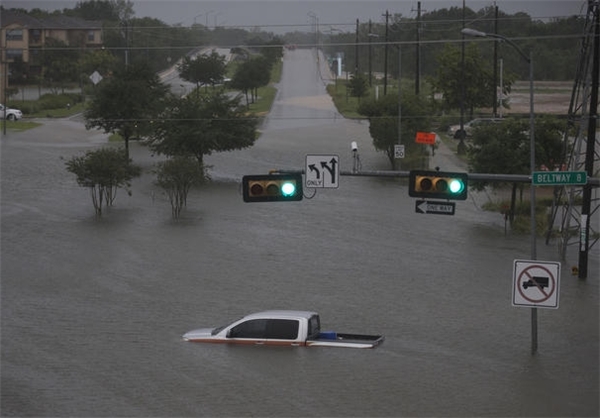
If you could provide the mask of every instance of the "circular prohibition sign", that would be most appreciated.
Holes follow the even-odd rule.
[[[519,275],[517,282],[518,291],[523,298],[532,303],[541,303],[549,299],[553,294],[556,288],[556,280],[552,273],[546,268],[540,265],[532,265],[523,270]],[[543,285],[536,281],[537,276],[530,274],[531,269],[540,269],[547,273],[549,279],[547,285]],[[531,295],[526,295],[524,291],[528,286],[524,283],[521,282],[524,277],[530,288],[534,288],[538,290],[540,294],[538,298]],[[545,287],[549,288],[546,291]]]

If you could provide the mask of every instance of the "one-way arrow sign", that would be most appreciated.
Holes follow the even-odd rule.
[[[416,213],[429,214],[433,214],[454,215],[455,211],[455,202],[429,201],[416,201]]]

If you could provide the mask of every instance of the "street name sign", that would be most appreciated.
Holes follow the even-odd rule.
[[[513,277],[513,290],[512,305],[516,307],[525,307],[558,308],[559,302],[560,262],[554,262],[531,260],[514,260]]]
[[[339,156],[335,155],[306,155],[305,178],[305,185],[309,188],[339,188]]]
[[[427,214],[433,214],[454,215],[455,211],[455,202],[430,201],[426,201],[422,200],[420,201],[416,201],[416,205],[415,209],[416,213]]]
[[[584,171],[541,171],[541,172],[532,172],[532,185],[583,185],[587,184],[587,173]]]

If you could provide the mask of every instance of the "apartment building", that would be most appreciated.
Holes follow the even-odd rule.
[[[44,51],[44,47],[49,39],[59,40],[70,46],[80,48],[98,48],[102,46],[102,21],[89,21],[74,17],[60,16],[53,16],[41,18],[37,18],[12,10],[1,9],[0,14],[0,40],[2,83],[2,90],[7,84],[8,79],[7,74],[11,74],[11,64],[20,58],[25,65],[31,75],[42,75],[42,58]]]

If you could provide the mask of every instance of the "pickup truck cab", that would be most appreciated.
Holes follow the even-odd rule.
[[[185,341],[196,342],[284,346],[304,346],[311,347],[315,346],[361,348],[373,348],[383,342],[384,337],[380,335],[370,335],[339,333],[330,331],[322,332],[320,328],[320,317],[316,312],[308,311],[280,310],[274,310],[250,314],[227,325],[215,328],[203,328],[190,331],[182,335]]]

